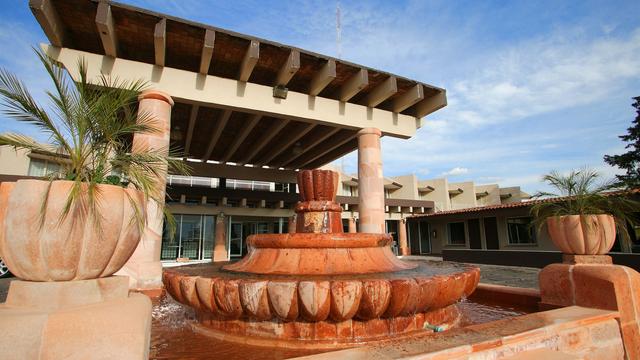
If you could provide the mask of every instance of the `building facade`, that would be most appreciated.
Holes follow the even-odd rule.
[[[298,190],[295,182],[285,182],[241,179],[245,176],[242,172],[235,172],[236,178],[168,175],[166,189],[166,204],[175,217],[175,234],[170,234],[166,224],[163,233],[160,257],[162,261],[206,261],[212,259],[216,233],[222,231],[225,237],[226,260],[242,257],[247,252],[246,241],[248,236],[261,233],[285,233],[292,231],[293,209],[298,200]],[[450,183],[445,179],[418,180],[415,174],[394,177],[385,177],[383,181],[385,201],[385,230],[394,237],[394,250],[399,254],[401,236],[406,238],[409,252],[413,254],[440,254],[443,246],[476,246],[475,242],[467,241],[469,230],[473,234],[473,222],[460,231],[455,225],[449,229],[446,223],[433,221],[440,215],[467,206],[472,208],[489,205],[516,204],[530,196],[517,187],[501,188],[497,185],[476,185],[472,182]],[[10,180],[22,177],[40,177],[58,172],[61,158],[0,146],[0,178]],[[324,166],[339,173],[338,201],[342,204],[343,227],[345,232],[354,232],[359,230],[358,191],[358,176],[347,174],[332,166]],[[451,244],[441,242],[437,235],[446,236],[450,232],[457,234],[462,231],[466,234],[464,242],[454,236]],[[501,233],[499,239],[503,244],[508,244],[507,235]],[[428,224],[415,218],[420,215],[429,220]],[[486,248],[494,246],[489,242]],[[507,221],[501,218],[497,222]]]

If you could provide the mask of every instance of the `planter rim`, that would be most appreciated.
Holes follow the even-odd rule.
[[[613,215],[607,213],[603,213],[601,214],[573,214],[563,215],[559,215],[549,216],[545,218],[547,219],[556,218],[575,217],[582,217],[601,216],[606,216],[613,217]]]

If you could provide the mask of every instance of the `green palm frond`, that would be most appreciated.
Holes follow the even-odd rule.
[[[53,85],[54,90],[45,92],[49,101],[48,112],[36,101],[23,83],[14,75],[0,68],[0,98],[4,113],[15,120],[33,125],[49,138],[50,144],[42,144],[27,136],[9,133],[0,134],[0,145],[8,145],[18,149],[24,149],[64,157],[59,172],[48,175],[49,180],[64,179],[74,181],[59,219],[61,221],[70,216],[79,220],[91,220],[96,226],[96,230],[102,231],[100,209],[102,200],[98,184],[107,183],[133,187],[141,191],[145,201],[154,201],[161,205],[165,204],[163,192],[157,189],[157,184],[169,169],[172,173],[188,174],[191,169],[184,162],[176,158],[177,150],[167,148],[155,149],[139,146],[133,149],[131,139],[137,134],[153,134],[162,131],[155,116],[138,110],[138,96],[148,85],[142,80],[122,80],[101,74],[94,81],[90,81],[88,65],[82,58],[78,60],[79,78],[73,82],[61,65],[39,50],[35,51]],[[136,205],[132,221],[142,229],[146,223],[145,211]],[[45,216],[46,200],[44,198],[41,218]],[[130,196],[131,204],[137,204]]]

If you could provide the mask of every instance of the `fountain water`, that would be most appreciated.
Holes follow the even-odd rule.
[[[249,252],[246,257],[235,263],[193,265],[164,270],[163,280],[168,292],[178,301],[195,309],[198,319],[195,329],[221,339],[258,345],[304,348],[332,348],[386,339],[422,331],[425,324],[441,329],[455,326],[461,317],[455,303],[475,290],[479,280],[479,268],[470,266],[441,262],[413,262],[400,260],[392,252],[390,246],[392,239],[389,234],[342,233],[341,206],[335,202],[338,179],[337,173],[324,170],[300,171],[298,178],[301,200],[294,209],[297,214],[296,233],[252,235],[248,239]]]

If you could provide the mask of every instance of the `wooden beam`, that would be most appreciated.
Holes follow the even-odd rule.
[[[424,87],[420,84],[418,84],[403,94],[396,98],[393,102],[393,112],[397,113],[405,110],[423,99],[424,99]]]
[[[284,167],[288,165],[298,158],[305,154],[308,150],[313,148],[327,139],[334,135],[341,130],[343,129],[340,128],[335,128],[328,131],[324,134],[320,136],[305,147],[305,150],[286,161],[286,162],[282,163],[280,167]]]
[[[356,131],[354,133],[348,136],[343,139],[333,142],[325,149],[321,151],[317,154],[310,158],[298,163],[294,163],[296,168],[302,168],[318,159],[327,154],[333,151],[337,148],[353,140],[357,135]]]
[[[238,76],[239,81],[243,81],[244,82],[248,81],[255,66],[259,58],[259,42],[255,40],[251,40],[243,59],[241,64],[240,69]]]
[[[365,69],[361,69],[341,86],[339,93],[339,100],[345,102],[347,101],[357,94],[368,85],[368,71]]]
[[[252,163],[252,161],[257,154],[287,125],[289,124],[289,120],[284,120],[278,119],[278,121],[271,126],[256,143],[252,145],[252,150],[250,153],[240,164]]]
[[[227,150],[221,161],[226,163],[232,157],[243,142],[260,120],[262,116],[260,115],[253,115],[248,122],[235,139],[233,143]]]
[[[191,110],[190,117],[188,125],[184,151],[185,157],[188,157],[190,149],[193,134],[194,128],[198,113],[199,109],[199,105],[195,104],[193,104]]]
[[[298,50],[292,49],[287,60],[283,65],[279,71],[276,81],[274,85],[279,85],[286,86],[291,79],[300,68],[300,54]]]
[[[156,25],[154,31],[154,38],[155,60],[155,64],[159,66],[165,66],[166,39],[166,26],[167,20],[162,18]]]
[[[368,107],[374,107],[378,105],[392,96],[397,92],[397,80],[395,76],[391,76],[374,88],[368,95],[365,102]]]
[[[262,166],[267,164],[287,149],[298,141],[310,131],[315,128],[316,124],[308,124],[303,130],[292,136],[281,146],[274,147],[267,155],[266,157],[258,162],[258,165]]]
[[[415,115],[417,118],[421,118],[442,108],[447,105],[446,91],[443,90],[435,95],[427,98],[417,103],[415,109],[416,110]]]
[[[61,21],[57,12],[53,6],[50,0],[29,0],[29,7],[45,33],[52,45],[60,47],[65,45],[66,36],[63,23]]]
[[[311,81],[309,88],[309,95],[316,96],[330,83],[336,78],[336,65],[335,60],[329,59],[326,64],[322,67],[318,73],[316,73]]]
[[[199,73],[204,74],[208,74],[213,53],[215,40],[215,31],[210,29],[206,29],[205,36],[202,49]]]
[[[117,57],[118,42],[114,27],[110,3],[101,0],[98,5],[97,12],[95,20],[106,56]]]
[[[219,119],[213,134],[208,145],[205,155],[201,160],[205,162],[209,159],[229,119],[232,113],[232,110],[224,110]]]

